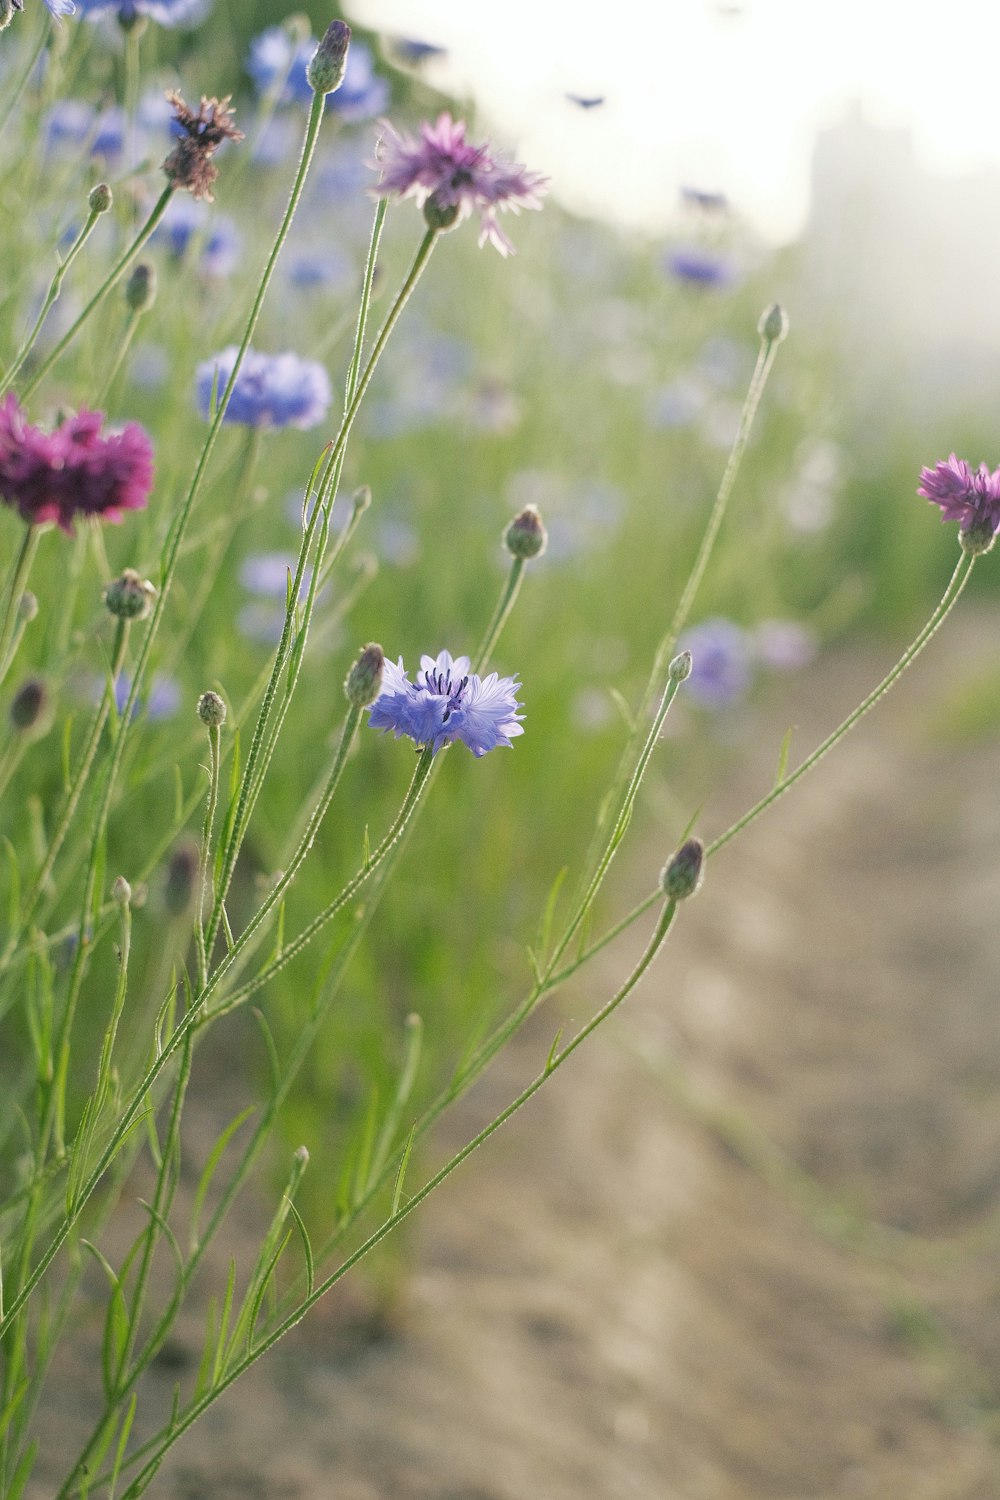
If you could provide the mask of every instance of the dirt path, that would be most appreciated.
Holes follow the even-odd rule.
[[[774,1500],[989,1500],[1000,1495],[1000,1108],[1000,802],[998,734],[959,750],[928,733],[959,678],[996,662],[997,618],[966,614],[902,686],[803,788],[710,866],[709,878],[622,1021],[582,1052],[486,1150],[447,1185],[419,1225],[419,1262],[401,1331],[388,1340],[344,1342],[344,1300],[333,1300],[212,1412],[164,1468],[151,1493],[163,1500]],[[888,663],[853,654],[827,660],[794,692],[802,751],[816,742]],[[451,1122],[456,1142],[517,1090],[550,1043],[555,1018],[547,1016]],[[709,811],[709,832],[765,785],[784,726],[762,730],[737,782]]]

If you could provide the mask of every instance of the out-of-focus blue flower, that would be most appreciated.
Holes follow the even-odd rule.
[[[147,698],[138,697],[133,710],[133,718],[144,711],[148,720],[152,722],[162,721],[176,714],[181,704],[181,690],[175,679],[157,673],[151,681]],[[132,681],[129,675],[123,672],[116,678],[114,691],[116,709],[119,714],[124,712],[132,686]],[[94,680],[94,696],[97,700],[104,692],[105,680],[99,678]]]
[[[714,709],[723,708],[740,700],[749,689],[753,675],[752,671],[750,643],[743,629],[728,619],[717,617],[706,620],[685,632],[678,642],[678,651],[688,650],[692,657],[692,670],[684,690],[701,705]]]
[[[691,426],[704,409],[706,402],[706,394],[701,382],[689,376],[681,375],[668,384],[651,392],[646,403],[646,420],[652,428],[662,430],[679,429]]]
[[[266,94],[283,82],[278,98],[279,104],[312,103],[313,90],[307,79],[307,68],[319,44],[313,37],[296,42],[283,26],[271,26],[252,40],[245,68],[260,94]],[[348,52],[344,77],[340,87],[327,97],[329,104],[347,121],[358,122],[373,118],[385,109],[390,97],[389,83],[376,72],[371,52],[362,42],[354,41]]]
[[[93,156],[112,162],[121,156],[124,147],[126,128],[126,120],[125,111],[119,106],[109,106],[98,115],[90,149]]]
[[[58,18],[74,14],[76,7],[73,0],[43,0],[52,17]]]
[[[484,679],[469,672],[470,660],[466,655],[455,659],[445,650],[436,659],[425,655],[415,683],[409,682],[401,657],[396,665],[386,659],[382,691],[370,709],[370,724],[385,731],[393,730],[395,737],[408,736],[420,746],[433,746],[433,753],[459,739],[478,757],[499,746],[509,746],[512,738],[523,733],[516,692],[520,684],[516,678],[501,678],[494,671]]]
[[[316,362],[303,359],[293,352],[271,355],[249,349],[246,354],[225,414],[225,422],[262,427],[294,426],[304,430],[316,426],[325,416],[333,396],[326,368]],[[231,345],[196,368],[197,404],[203,416],[208,417],[213,387],[220,393],[224,390],[236,362],[238,347]]]
[[[670,249],[664,257],[664,267],[672,275],[682,281],[695,286],[720,288],[731,284],[734,279],[734,270],[731,264],[718,254],[704,249],[691,247]]]
[[[285,599],[287,594],[289,575],[294,576],[297,559],[291,552],[272,552],[248,555],[242,562],[239,575],[241,584],[248,592],[266,597]],[[307,593],[312,571],[307,569],[303,576],[300,593],[300,598]]]
[[[185,256],[192,239],[197,238],[200,248],[197,270],[209,279],[219,279],[231,275],[239,263],[242,240],[234,220],[223,214],[213,214],[206,203],[187,194],[175,194],[153,236],[153,241],[164,243],[172,257],[179,260]]]
[[[773,670],[795,670],[809,664],[815,657],[817,648],[815,636],[809,628],[797,621],[789,619],[770,619],[760,623],[752,632],[752,647],[757,660],[764,666]]]
[[[358,123],[372,119],[381,114],[389,104],[391,90],[387,80],[376,72],[371,52],[363,43],[353,42],[348,53],[344,78],[339,89],[327,96],[329,106],[336,111],[345,122]]]
[[[41,127],[46,151],[58,151],[68,146],[82,146],[88,139],[93,128],[96,112],[92,106],[81,100],[67,98],[56,101],[46,113]]]
[[[259,130],[251,132],[251,158],[255,164],[265,167],[279,166],[289,161],[297,151],[301,142],[301,122],[293,116],[284,113],[271,116]]]
[[[80,13],[89,17],[97,17],[112,12],[116,13],[119,22],[123,28],[131,27],[140,15],[167,27],[184,26],[193,26],[202,20],[210,7],[211,0],[76,0],[76,8]]]
[[[447,48],[415,38],[392,37],[388,43],[389,50],[394,60],[409,66],[418,66],[430,59],[447,56]]]
[[[354,264],[350,257],[335,245],[329,245],[322,250],[293,252],[288,258],[288,278],[293,286],[306,290],[313,290],[317,288],[342,286],[349,282],[354,273]]]

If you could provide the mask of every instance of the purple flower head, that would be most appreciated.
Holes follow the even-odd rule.
[[[121,26],[126,29],[132,26],[139,17],[146,17],[166,27],[189,26],[199,23],[209,8],[210,0],[76,0],[76,7],[84,16],[98,17],[109,12],[115,12]]]
[[[112,522],[121,521],[123,511],[144,508],[153,480],[152,445],[141,426],[129,422],[121,432],[101,436],[103,413],[82,410],[49,433],[30,425],[12,392],[0,406],[0,496],[30,524],[54,521],[70,535],[75,517],[93,515]]]
[[[332,398],[330,382],[325,368],[317,362],[302,359],[292,352],[272,355],[249,349],[243,362],[224,418],[226,422],[257,426],[312,428],[324,419]],[[207,418],[214,384],[219,395],[223,392],[234,368],[238,351],[237,346],[231,345],[196,368],[196,388],[199,411]]]
[[[974,473],[969,465],[952,453],[946,462],[938,462],[934,468],[923,467],[917,493],[941,507],[942,521],[958,521],[962,532],[974,531],[985,536],[1000,533],[1000,468],[992,472],[983,463]]]
[[[678,650],[688,650],[692,658],[692,669],[686,683],[686,690],[696,701],[708,708],[721,708],[737,702],[748,691],[752,678],[750,647],[745,632],[732,621],[718,617],[707,620],[685,632],[678,644]]]
[[[436,659],[423,655],[416,683],[410,683],[400,658],[398,664],[385,661],[382,690],[370,710],[370,724],[385,731],[392,730],[397,739],[406,734],[420,747],[431,745],[434,753],[456,740],[461,740],[477,758],[498,746],[509,746],[512,738],[523,733],[515,694],[521,683],[515,678],[500,678],[495,672],[483,679],[469,672],[470,660],[466,655],[455,659],[445,650]]]
[[[457,224],[476,211],[481,216],[480,246],[489,240],[502,256],[513,253],[513,247],[497,223],[497,211],[540,208],[547,179],[491,151],[489,145],[474,146],[465,139],[466,126],[444,111],[434,125],[422,123],[420,140],[398,134],[387,121],[381,149],[382,178],[374,192],[415,198],[418,206],[432,213],[437,224]]]

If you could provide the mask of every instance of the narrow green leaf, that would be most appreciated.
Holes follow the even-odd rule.
[[[34,1464],[40,1442],[36,1439],[31,1442],[24,1451],[15,1469],[11,1479],[10,1485],[5,1494],[5,1500],[20,1500]]]
[[[133,1391],[121,1428],[109,1482],[109,1500],[114,1500],[118,1480],[124,1458],[127,1445],[137,1408],[138,1393]]]
[[[636,730],[636,719],[629,704],[622,694],[616,687],[612,686],[608,690],[623,720],[630,735]]]
[[[403,1190],[404,1179],[409,1162],[415,1138],[416,1123],[410,1129],[395,1179],[390,1214],[390,1218],[394,1219],[398,1212]]]
[[[289,1211],[299,1231],[302,1242],[306,1262],[307,1284],[307,1297],[311,1296],[313,1290],[315,1278],[315,1263],[310,1238],[301,1215],[293,1202],[289,1201]]]
[[[235,1288],[236,1270],[236,1257],[230,1257],[225,1294],[219,1320],[218,1340],[213,1362],[212,1385],[217,1385],[221,1376],[224,1372],[226,1362],[225,1358],[230,1319],[232,1312]]]
[[[216,1170],[223,1154],[233,1136],[241,1126],[254,1112],[254,1106],[247,1107],[233,1118],[218,1137],[208,1157],[198,1183],[192,1208],[190,1238],[192,1250],[198,1247],[200,1220],[206,1197]]]
[[[557,874],[552,884],[545,905],[540,923],[536,944],[538,953],[544,955],[548,950],[554,916],[560,892],[568,874],[568,865],[564,865]]]
[[[564,1028],[560,1027],[555,1036],[549,1051],[544,1070],[546,1075],[552,1071],[556,1059]]]

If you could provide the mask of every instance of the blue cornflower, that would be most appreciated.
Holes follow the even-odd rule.
[[[282,25],[267,28],[252,40],[245,67],[260,94],[266,94],[283,79],[278,102],[282,104],[311,103],[314,91],[307,78],[307,68],[317,49],[316,39],[310,37],[297,42]],[[344,119],[355,122],[367,120],[381,113],[389,102],[390,90],[387,81],[375,72],[372,54],[363,43],[354,41],[348,51],[344,77],[340,87],[327,97],[330,104]]]
[[[477,758],[499,746],[509,746],[512,738],[523,733],[515,694],[521,683],[515,678],[500,678],[495,671],[484,679],[469,671],[470,659],[466,656],[453,659],[448,651],[442,651],[436,659],[423,655],[416,683],[409,682],[401,657],[397,664],[385,661],[382,691],[370,709],[370,724],[385,731],[392,730],[396,738],[407,735],[419,746],[433,746],[433,753],[460,739]]]
[[[707,287],[722,287],[732,283],[735,271],[730,263],[715,253],[698,248],[678,248],[668,252],[664,258],[665,268],[677,278],[692,285]]]
[[[73,0],[43,0],[52,17],[58,18],[74,14],[76,7]],[[15,1],[14,9],[23,8]]]
[[[294,426],[304,430],[316,426],[325,416],[333,396],[326,368],[316,362],[303,359],[291,351],[272,356],[249,348],[244,360],[224,417],[225,422],[261,427]],[[197,404],[203,416],[208,418],[213,386],[221,394],[230,378],[238,353],[237,346],[231,345],[196,368]]]
[[[685,685],[686,692],[703,706],[711,708],[725,707],[741,699],[749,689],[753,675],[752,670],[750,644],[742,628],[730,620],[717,617],[707,620],[685,632],[678,644],[678,649],[690,651],[692,658],[692,671]]]
[[[132,26],[141,15],[167,27],[194,25],[201,20],[209,8],[212,0],[76,0],[76,8],[84,15],[98,17],[109,12],[116,12],[119,23],[124,29]]]

